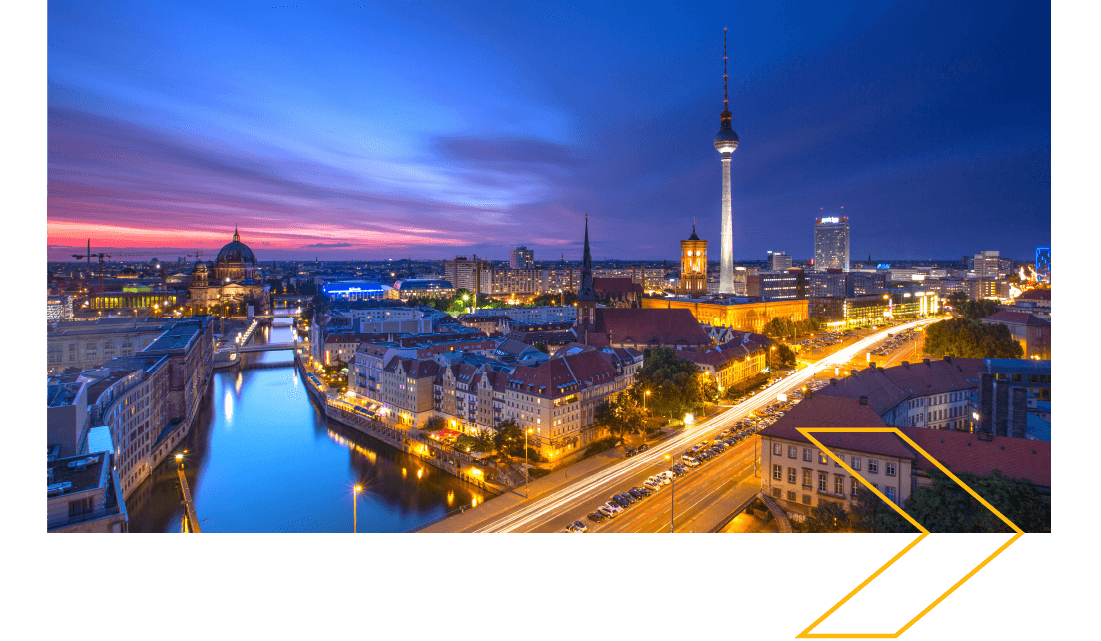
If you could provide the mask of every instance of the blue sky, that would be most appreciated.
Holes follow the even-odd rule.
[[[892,3],[697,3],[672,10],[670,4],[450,3],[187,3],[49,3],[49,154],[48,249],[57,258],[89,236],[97,247],[218,248],[236,225],[261,260],[319,255],[330,259],[437,258],[473,253],[502,260],[519,243],[535,249],[537,259],[580,258],[581,224],[589,214],[595,257],[674,259],[694,219],[718,259],[721,164],[712,144],[722,106],[722,27],[729,27],[731,111],[741,143],[732,161],[736,260],[761,258],[770,249],[810,258],[814,216],[844,211],[852,226],[853,258],[954,258],[989,248],[1022,259],[1051,240],[1050,9],[1045,3],[909,2]]]

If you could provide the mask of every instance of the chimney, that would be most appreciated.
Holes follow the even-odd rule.
[[[864,395],[863,395],[859,397],[859,404],[862,406],[867,406],[868,404],[868,397]]]
[[[907,361],[903,361],[902,364],[906,369],[909,369],[910,363]]]
[[[950,356],[946,356],[942,359],[947,363],[951,363],[952,361],[952,356],[948,355]]]
[[[869,369],[873,370],[873,372],[876,368],[876,363],[874,362],[869,362]]]
[[[926,358],[927,359],[923,359],[923,362],[926,366],[930,366],[930,359]]]

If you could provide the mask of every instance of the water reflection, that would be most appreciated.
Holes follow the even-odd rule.
[[[216,371],[197,423],[181,448],[189,448],[186,473],[203,532],[351,532],[352,487],[358,483],[365,488],[358,500],[359,531],[402,532],[463,505],[478,505],[486,498],[480,490],[370,437],[324,418],[310,401],[293,367],[289,350],[248,354],[241,371]],[[179,532],[184,518],[173,462],[163,465],[127,499],[132,532]],[[278,334],[291,331],[289,326],[274,327],[266,338],[279,343],[288,341]]]

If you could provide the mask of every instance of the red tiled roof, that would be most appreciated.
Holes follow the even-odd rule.
[[[1016,300],[1042,300],[1051,301],[1051,289],[1034,289],[1025,292],[1018,296]]]
[[[1004,476],[1027,480],[1037,487],[1051,488],[1051,442],[995,436],[991,441],[980,440],[972,433],[950,430],[916,428],[899,428],[930,455],[954,473],[969,472],[984,476],[997,468]],[[924,469],[935,469],[934,465],[918,453],[917,467]]]
[[[596,308],[595,332],[608,334],[608,343],[613,344],[631,343],[639,345],[682,346],[710,346],[711,339],[689,309],[620,309]]]
[[[642,287],[634,282],[631,278],[625,277],[613,277],[609,278],[593,277],[593,288],[599,294],[642,293]]]
[[[1018,312],[1001,310],[988,317],[982,319],[983,322],[990,323],[1000,323],[1020,325],[1050,326],[1050,322],[1042,318],[1026,312]]]
[[[883,427],[884,425],[874,410],[851,399],[826,397],[815,394],[799,403],[775,423],[767,427],[759,433],[762,437],[772,437],[807,443],[811,442],[795,428],[835,427]],[[822,432],[813,436],[826,447],[859,452],[912,459],[917,457],[894,433],[830,433]]]
[[[596,351],[589,351],[551,359],[535,367],[519,365],[511,372],[499,374],[493,382],[498,392],[513,389],[526,393],[553,399],[583,390],[591,386],[604,384],[614,380],[617,373],[616,368]],[[565,392],[566,386],[577,384]],[[520,384],[519,389],[509,384]]]

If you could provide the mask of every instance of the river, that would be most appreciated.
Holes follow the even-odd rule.
[[[182,447],[187,449],[185,469],[202,532],[351,532],[353,527],[353,486],[362,485],[356,509],[359,532],[402,532],[463,506],[483,502],[486,493],[381,442],[325,418],[311,402],[293,364],[292,353],[288,350],[246,354],[240,368],[214,371],[198,420]],[[127,498],[130,532],[181,532],[184,515],[174,461],[170,458]],[[281,343],[293,340],[288,320],[277,319],[259,329],[253,343]]]

